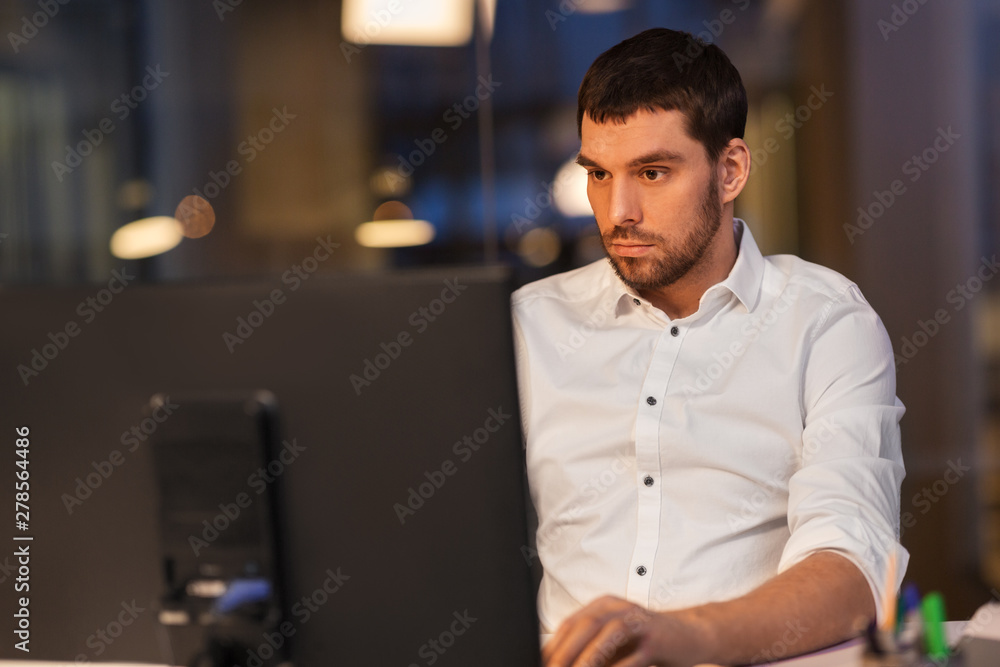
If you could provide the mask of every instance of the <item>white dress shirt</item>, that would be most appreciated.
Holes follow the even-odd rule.
[[[538,601],[542,634],[553,632],[566,617],[600,595],[613,594],[656,611],[740,597],[818,550],[833,550],[854,562],[869,581],[881,619],[885,588],[900,584],[909,556],[899,543],[900,484],[904,476],[898,423],[905,409],[896,397],[893,352],[884,326],[854,284],[836,272],[789,255],[763,257],[743,221],[735,220],[739,255],[728,278],[705,291],[695,314],[674,320],[619,281],[607,259],[526,285],[512,295],[520,396],[531,494],[539,519],[536,548],[544,570]]]

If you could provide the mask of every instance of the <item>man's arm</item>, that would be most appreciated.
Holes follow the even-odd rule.
[[[867,579],[852,562],[833,552],[817,552],[740,598],[675,611],[652,612],[616,597],[602,597],[568,618],[542,651],[546,667],[569,667],[613,665],[617,667],[685,667],[702,663],[743,664],[781,655],[793,655],[825,647],[856,635],[875,615],[875,604]]]

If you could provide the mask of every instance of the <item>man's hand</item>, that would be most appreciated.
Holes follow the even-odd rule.
[[[689,667],[698,663],[747,664],[805,652],[832,645],[856,635],[875,615],[874,597],[864,575],[850,560],[834,552],[816,552],[742,597],[668,612],[652,612],[617,597],[601,597],[566,619],[543,651],[544,664],[549,667]]]
[[[692,613],[678,612],[652,612],[620,598],[606,596],[596,600],[565,620],[543,651],[544,664],[548,667],[600,667],[604,666],[627,667],[649,667],[653,665],[665,667],[685,667],[701,662],[698,655],[700,646],[710,645],[711,639],[706,636],[707,629]]]

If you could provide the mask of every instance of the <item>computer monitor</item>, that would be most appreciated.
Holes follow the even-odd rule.
[[[525,485],[508,305],[511,284],[507,270],[491,267],[364,275],[293,271],[253,282],[143,286],[130,281],[126,271],[95,287],[0,288],[3,429],[10,447],[0,464],[13,503],[16,470],[15,428],[28,426],[29,516],[27,530],[8,530],[30,540],[30,656],[4,642],[0,657],[61,660],[174,662],[168,635],[159,618],[165,586],[163,539],[151,441],[172,414],[150,411],[153,396],[174,402],[173,416],[184,412],[183,396],[271,392],[276,408],[278,454],[253,480],[237,481],[248,496],[280,477],[276,516],[281,531],[286,631],[261,635],[255,656],[263,660],[281,641],[297,665],[533,665],[539,660],[532,585],[526,558]],[[18,598],[16,558],[0,555],[0,590],[8,605]]]

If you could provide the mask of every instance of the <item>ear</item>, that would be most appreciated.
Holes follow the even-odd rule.
[[[721,153],[718,163],[720,192],[723,205],[732,202],[742,191],[750,175],[751,161],[750,149],[743,139],[734,138],[727,145]]]

